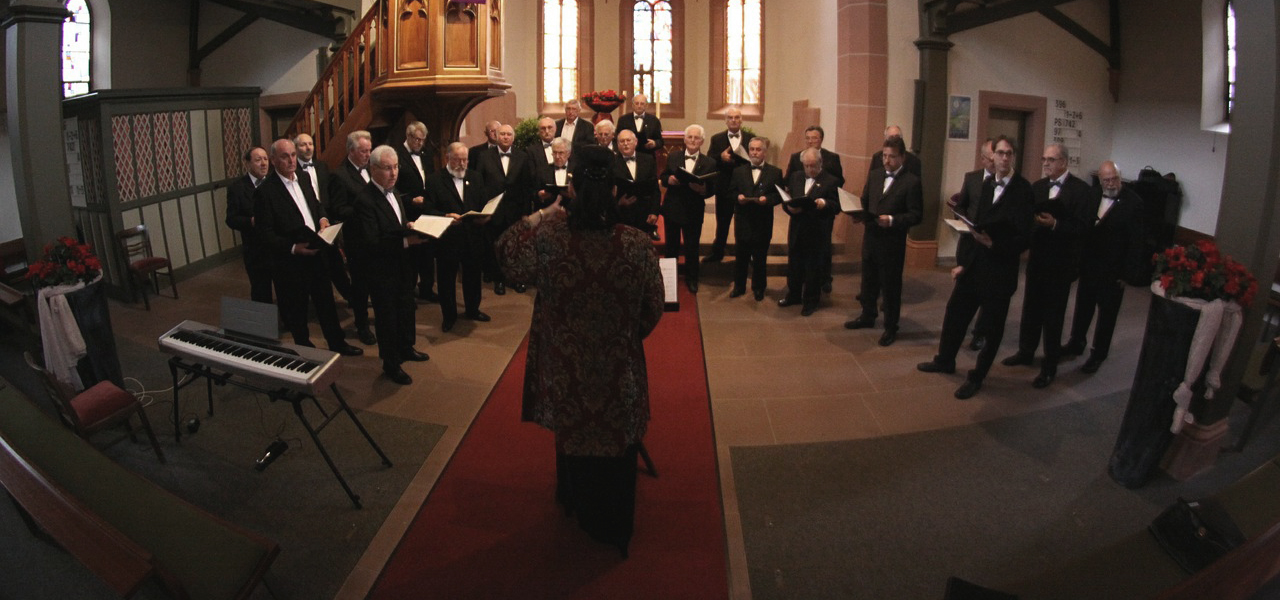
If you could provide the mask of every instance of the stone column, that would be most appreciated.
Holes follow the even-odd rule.
[[[59,0],[11,0],[8,15],[2,24],[5,31],[6,49],[8,124],[15,190],[20,222],[28,253],[33,260],[40,256],[44,245],[58,236],[75,234],[62,145],[61,82],[61,25],[69,13]]]
[[[923,166],[922,183],[924,194],[924,218],[921,226],[913,228],[910,233],[910,239],[916,241],[934,241],[936,259],[936,240],[939,215],[945,140],[947,135],[948,69],[948,53],[953,44],[940,35],[924,35],[914,42],[919,51],[920,75],[923,82],[923,100],[920,104],[923,113],[919,119],[921,126],[917,135],[920,142],[920,158]]]

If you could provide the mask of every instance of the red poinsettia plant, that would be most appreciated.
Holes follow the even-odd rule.
[[[590,92],[582,96],[582,101],[588,105],[597,104],[610,104],[619,105],[626,101],[626,94],[609,89],[607,90]]]
[[[64,236],[44,247],[44,257],[29,266],[27,276],[37,287],[43,287],[74,284],[80,282],[91,282],[98,277],[102,269],[102,264],[89,245],[78,241],[70,237]]]
[[[1257,293],[1257,280],[1244,265],[1229,256],[1221,254],[1215,243],[1209,240],[1200,240],[1192,244],[1171,247],[1153,257],[1156,272],[1161,286],[1168,297],[1181,296],[1209,300],[1220,299],[1236,302],[1247,309]]]

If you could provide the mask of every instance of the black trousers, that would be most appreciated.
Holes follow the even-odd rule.
[[[431,241],[410,247],[408,251],[416,270],[416,278],[418,290],[423,293],[431,291],[436,282],[436,241]]]
[[[326,265],[332,285],[347,302],[354,316],[354,324],[357,329],[363,329],[369,327],[369,295],[368,284],[363,272],[358,269],[352,271],[349,275],[342,252],[334,244],[321,249],[320,253]]]
[[[1052,273],[1038,272],[1029,265],[1027,272],[1023,304],[1020,321],[1018,352],[1028,356],[1034,355],[1043,335],[1044,358],[1041,370],[1055,370],[1059,361],[1065,316],[1072,280]]]
[[[634,523],[638,446],[634,444],[626,449],[622,456],[572,456],[564,454],[557,449],[556,460],[557,483],[555,499],[565,507],[566,513],[575,514],[580,527],[597,541],[625,548],[633,535]]]
[[[727,240],[737,204],[736,197],[729,195],[716,195],[715,202],[715,209],[716,225],[712,253],[723,253],[727,244]]]
[[[374,310],[375,324],[377,329],[379,353],[385,368],[397,366],[404,362],[415,341],[415,302],[413,294],[416,275],[412,258],[407,253],[402,257],[382,260],[368,259],[353,261],[353,266],[368,273],[369,290]]]
[[[250,283],[250,297],[252,301],[270,304],[274,302],[272,289],[273,285],[272,270],[270,264],[264,264],[264,260],[250,260],[246,255],[244,262],[246,270]]]
[[[830,233],[830,225],[823,220],[803,227],[793,227],[789,230],[787,275],[788,299],[801,301],[805,307],[816,307],[821,298],[821,287],[825,280],[824,260],[829,259],[831,250]]]
[[[1098,313],[1098,320],[1094,332],[1092,355],[1100,360],[1105,359],[1108,355],[1124,292],[1124,284],[1119,281],[1103,281],[1082,277],[1077,288],[1077,296],[1072,323],[1071,340],[1078,341],[1083,344],[1087,339],[1088,330],[1096,309]]]
[[[862,277],[859,297],[862,308],[861,318],[873,320],[877,317],[877,301],[883,293],[884,326],[886,331],[898,329],[900,316],[903,274],[905,259],[906,237],[885,234],[871,230],[880,226],[873,224],[867,227],[863,240],[862,257]]]
[[[767,256],[771,239],[748,239],[740,238],[736,240],[734,272],[734,289],[745,289],[749,270],[751,277],[751,289],[756,292],[765,290],[767,283]]]
[[[345,346],[345,335],[338,320],[331,284],[322,259],[319,255],[290,261],[275,265],[273,276],[281,318],[296,344],[305,346],[312,345],[309,334],[308,321],[308,304],[314,305],[318,322],[330,348]]]
[[[481,299],[482,267],[481,244],[479,239],[471,239],[480,235],[477,231],[457,232],[466,235],[456,239],[448,239],[438,247],[437,266],[437,287],[443,319],[448,320],[457,319],[457,283],[459,271],[461,272],[463,299],[465,312],[474,313],[479,311]],[[469,227],[463,223],[462,227]]]
[[[969,379],[978,383],[982,382],[993,363],[1003,337],[1011,293],[993,292],[980,285],[976,276],[966,273],[957,281],[946,307],[938,354],[933,359],[940,364],[953,365],[970,323],[977,312],[982,309],[976,328],[987,336],[986,346],[979,352],[975,367],[967,373]]]
[[[670,219],[664,217],[665,247],[665,256],[669,258],[680,257],[682,249],[685,260],[685,276],[686,282],[697,282],[699,277],[699,254],[700,238],[703,222],[699,221],[690,223],[675,223]]]

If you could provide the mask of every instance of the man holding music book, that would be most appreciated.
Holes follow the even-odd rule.
[[[745,294],[748,271],[751,270],[751,288],[756,301],[763,300],[767,281],[767,256],[772,237],[775,207],[781,201],[779,184],[783,181],[782,171],[778,167],[766,164],[765,159],[771,141],[763,137],[754,137],[747,144],[751,162],[734,170],[729,184],[730,192],[735,199],[736,209],[733,221],[736,244],[733,287],[730,293],[731,298]]]
[[[831,222],[839,211],[838,190],[840,185],[834,176],[823,170],[821,153],[815,148],[807,148],[800,153],[801,170],[792,174],[785,189],[778,185],[784,209],[790,216],[788,242],[787,293],[778,303],[781,308],[802,303],[801,316],[810,316],[816,311],[821,295],[821,290],[825,276],[824,255],[829,255],[831,250]]]
[[[713,193],[711,183],[716,175],[715,160],[700,152],[704,141],[704,130],[702,126],[695,124],[687,127],[684,133],[684,148],[669,153],[665,169],[659,179],[667,188],[661,211],[663,216],[666,242],[665,255],[669,257],[679,257],[683,248],[686,285],[691,293],[698,293],[699,263],[698,258],[701,232],[705,214],[706,198]]]
[[[447,217],[455,222],[440,235],[438,248],[437,285],[443,319],[441,328],[445,333],[452,330],[458,318],[457,297],[457,278],[461,270],[464,308],[464,318],[479,322],[489,322],[491,317],[480,310],[482,278],[481,274],[482,258],[487,250],[484,232],[480,229],[490,218],[485,212],[487,203],[485,199],[483,182],[478,173],[468,168],[469,161],[467,147],[456,141],[448,146],[446,168],[429,175],[426,187],[426,214]]]
[[[534,169],[536,190],[534,208],[539,209],[549,206],[558,200],[567,201],[569,184],[572,180],[571,169],[571,155],[572,147],[569,141],[563,138],[556,138],[551,143],[552,159],[550,163],[536,165]]]

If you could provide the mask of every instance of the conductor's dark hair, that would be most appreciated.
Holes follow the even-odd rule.
[[[817,125],[811,125],[806,128],[805,131],[816,131],[819,135],[821,139],[825,140],[825,133],[822,127]]]
[[[1016,153],[1017,147],[1013,140],[1006,135],[1002,134],[995,138],[992,144],[993,151],[997,147],[999,143],[1003,141],[1009,145],[1011,150]]]
[[[253,150],[258,149],[262,149],[266,154],[267,150],[260,146],[255,145],[246,150],[241,159],[245,162],[249,162],[251,158]]]
[[[575,151],[574,156],[576,164],[573,170],[572,183],[576,197],[571,199],[566,208],[568,213],[567,222],[571,230],[604,229],[613,225],[616,220],[613,194],[614,182],[612,171],[614,153],[603,147],[593,145],[582,147]]]
[[[893,148],[898,155],[905,157],[906,153],[905,144],[901,136],[895,136],[890,136],[884,140],[882,148]]]

